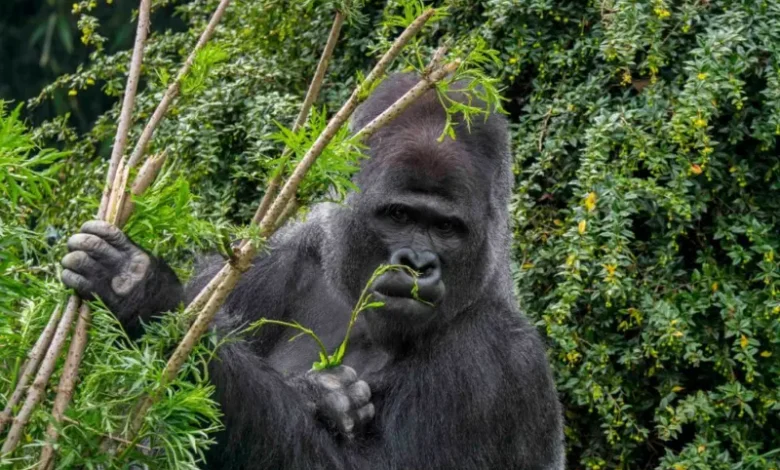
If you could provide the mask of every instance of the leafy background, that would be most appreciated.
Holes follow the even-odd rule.
[[[776,469],[780,463],[780,192],[780,1],[662,0],[449,0],[449,16],[427,32],[426,41],[432,47],[444,34],[465,35],[477,30],[498,53],[502,63],[488,71],[502,81],[512,124],[516,188],[512,202],[514,275],[520,306],[545,335],[567,421],[566,434],[570,469]],[[41,330],[59,292],[56,262],[63,254],[64,237],[94,214],[117,117],[134,25],[129,20],[134,1],[12,1],[1,6],[13,15],[0,14],[0,97],[8,100],[0,128],[0,180],[17,177],[20,161],[53,158],[59,164],[28,166],[41,173],[20,182],[23,189],[40,180],[28,197],[0,184],[0,366],[13,372],[0,379],[0,405],[12,390],[21,354]],[[173,261],[184,276],[193,252],[215,245],[219,233],[248,221],[281,144],[269,136],[294,119],[332,20],[332,1],[235,0],[215,36],[219,55],[176,105],[158,131],[151,151],[166,149],[173,159],[129,226],[136,240]],[[161,367],[158,353],[178,335],[175,323],[163,325],[140,346],[127,345],[108,314],[98,311],[83,378],[62,443],[64,462],[91,462],[90,442],[118,427],[124,398],[141,394]],[[147,439],[167,449],[163,457],[136,455],[162,467],[193,466],[219,419],[202,366],[210,351],[206,345],[191,361],[190,380],[175,383],[169,398],[154,409]],[[217,2],[157,0],[137,110],[139,124],[149,115]],[[398,2],[366,1],[361,19],[345,27],[318,106],[335,109],[355,83],[356,72],[368,69],[385,37],[399,32],[382,21]],[[41,410],[35,417],[26,449],[34,449],[48,416]],[[24,132],[12,111],[20,103],[29,128]],[[29,463],[23,451],[14,465]],[[36,151],[32,143],[57,150]]]

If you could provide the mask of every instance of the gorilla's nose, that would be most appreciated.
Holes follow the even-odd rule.
[[[431,285],[437,283],[441,280],[441,265],[439,257],[434,253],[430,251],[426,251],[418,252],[410,248],[402,248],[392,253],[390,261],[393,264],[407,266],[418,272],[418,284],[423,285]]]

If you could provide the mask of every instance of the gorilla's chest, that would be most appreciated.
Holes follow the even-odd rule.
[[[352,306],[333,298],[312,304],[296,306],[295,312],[289,312],[291,320],[313,330],[331,355],[345,338]],[[282,335],[267,358],[268,362],[278,371],[286,376],[303,373],[311,369],[314,362],[318,360],[320,347],[310,336],[302,335],[290,342],[299,332],[291,330]],[[386,362],[387,354],[371,342],[364,320],[359,317],[350,336],[344,363],[353,368],[361,375],[381,369]]]

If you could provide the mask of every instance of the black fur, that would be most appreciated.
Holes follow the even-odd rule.
[[[317,418],[317,403],[324,403],[300,386],[316,355],[317,348],[309,338],[287,341],[295,332],[268,325],[246,341],[224,345],[210,367],[226,427],[208,457],[208,468],[340,469],[562,469],[564,465],[561,411],[540,337],[517,310],[509,273],[509,234],[507,206],[512,184],[506,121],[497,115],[473,121],[470,134],[460,123],[456,140],[438,141],[446,116],[432,91],[369,140],[369,157],[354,180],[362,191],[349,195],[345,205],[323,204],[314,207],[306,221],[289,224],[271,239],[271,253],[257,258],[217,316],[215,326],[225,332],[263,317],[297,321],[315,331],[332,351],[340,342],[357,296],[378,264],[399,260],[422,272],[420,293],[436,307],[409,299],[404,290],[412,284],[407,274],[394,272],[379,280],[375,293],[386,301],[386,307],[367,312],[357,322],[344,363],[371,387],[371,413],[342,433]],[[351,127],[359,129],[417,82],[413,75],[390,76],[356,113]],[[223,264],[221,258],[203,259],[183,298],[190,300]],[[158,311],[159,298],[147,306],[139,299],[138,316]],[[167,291],[178,301],[178,282],[166,275]],[[348,395],[352,416],[366,402]]]

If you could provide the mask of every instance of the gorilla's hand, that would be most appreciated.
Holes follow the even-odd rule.
[[[152,314],[175,308],[182,296],[181,284],[169,267],[134,244],[121,230],[106,222],[95,220],[83,224],[80,232],[70,237],[67,243],[69,252],[62,260],[63,267],[62,280],[65,285],[74,289],[82,297],[90,299],[96,296],[100,298],[129,332],[136,326],[139,317],[144,318]]]
[[[348,366],[340,366],[336,368],[322,371],[309,371],[301,377],[294,379],[292,385],[306,397],[308,406],[329,428],[350,439],[373,418],[375,413],[374,406],[370,403],[371,393],[369,386],[365,381],[358,380],[356,372]]]

